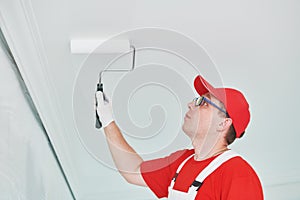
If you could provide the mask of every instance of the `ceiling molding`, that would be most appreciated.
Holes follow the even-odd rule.
[[[53,82],[49,76],[47,70],[49,67],[48,58],[45,51],[42,39],[39,33],[39,29],[35,19],[34,12],[31,4],[31,0],[19,0],[15,1],[0,1],[0,26],[15,60],[26,85],[47,132],[60,161],[64,169],[68,169],[68,171],[64,170],[73,188],[75,189],[78,182],[76,174],[67,149],[65,143],[67,141],[64,134],[67,130],[63,125],[64,118],[61,112],[60,106]],[[51,112],[44,113],[45,108]]]

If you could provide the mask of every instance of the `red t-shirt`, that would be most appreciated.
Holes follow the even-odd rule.
[[[207,200],[263,200],[263,191],[258,177],[252,167],[244,160],[240,157],[235,157],[225,162],[205,179],[197,194],[196,199]],[[148,186],[155,194],[159,198],[168,197],[168,186],[170,185],[171,181],[174,176],[179,165],[189,156],[194,153],[194,150],[182,150],[174,153],[167,157],[143,162],[141,166],[141,172],[144,179]],[[189,159],[183,167],[176,179],[174,189],[185,192],[187,192],[189,188],[198,175],[216,156],[200,161],[195,161],[193,158]]]

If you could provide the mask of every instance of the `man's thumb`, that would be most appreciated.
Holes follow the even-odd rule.
[[[103,92],[99,91],[96,92],[96,97],[98,104],[101,103],[99,104],[103,104],[104,99],[103,96]]]

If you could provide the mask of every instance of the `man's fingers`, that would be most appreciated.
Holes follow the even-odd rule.
[[[107,104],[110,102],[109,97],[107,95],[106,96],[104,92],[98,91],[97,90],[96,95],[97,101],[98,103],[106,105]]]
[[[108,97],[104,92],[103,94],[103,98],[105,103],[109,103],[109,98]]]
[[[103,104],[104,99],[103,94],[103,92],[99,91],[97,91],[96,94],[96,98],[98,105],[101,104]]]
[[[113,121],[111,105],[108,99],[102,91],[98,91],[95,93],[96,105],[97,105],[96,114],[98,114],[99,117],[101,122],[102,122],[103,127],[105,127],[112,121]]]

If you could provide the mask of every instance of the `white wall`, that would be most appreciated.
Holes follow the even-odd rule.
[[[47,141],[44,131],[32,110],[29,103],[26,99],[27,92],[21,85],[22,79],[19,77],[14,65],[3,49],[3,43],[0,46],[0,138],[0,199],[67,199],[72,199],[62,175],[55,160]]]

